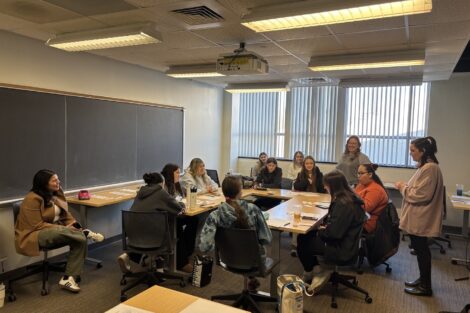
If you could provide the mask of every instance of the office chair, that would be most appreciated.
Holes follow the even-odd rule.
[[[288,178],[282,178],[281,183],[281,189],[292,190],[293,180]]]
[[[209,177],[220,187],[221,186],[220,183],[217,171],[218,170],[206,169],[206,172]]]
[[[174,253],[173,249],[167,212],[162,211],[146,212],[134,212],[122,210],[122,241],[124,253],[136,253],[146,255],[149,259],[150,265],[146,271],[135,273],[124,273],[121,279],[121,285],[127,285],[127,278],[138,278],[122,289],[120,298],[121,302],[127,300],[126,292],[140,284],[147,284],[149,287],[159,283],[165,278],[174,279],[179,279],[181,287],[185,286],[184,276],[156,271],[156,259],[161,256],[168,256]]]
[[[216,252],[215,250],[216,263],[225,270],[236,274],[243,275],[244,279],[244,284],[243,289],[240,293],[225,295],[216,295],[211,297],[211,300],[235,300],[232,306],[236,307],[251,308],[251,312],[259,313],[261,311],[256,302],[276,302],[278,298],[259,294],[255,291],[248,290],[248,282],[249,276],[266,277],[279,262],[269,258],[262,260],[260,253],[258,239],[256,230],[248,229],[228,229],[219,227],[216,232],[215,239]]]
[[[65,272],[66,261],[57,262],[49,263],[48,255],[49,251],[66,246],[64,245],[59,245],[53,248],[40,248],[40,252],[43,252],[43,258],[41,262],[26,266],[26,271],[18,276],[14,277],[8,281],[8,285],[6,291],[8,301],[12,302],[16,300],[16,296],[13,290],[13,282],[17,281],[30,276],[34,275],[38,273],[42,273],[42,284],[41,295],[45,296],[49,294],[49,285],[48,280],[50,272]],[[14,202],[13,205],[14,223],[16,224],[17,219],[20,211],[21,202]]]

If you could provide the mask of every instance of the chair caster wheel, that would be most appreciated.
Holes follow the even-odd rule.
[[[102,264],[103,263],[97,263],[96,266],[97,269],[99,269],[103,267]]]
[[[370,296],[366,296],[365,301],[365,302],[369,304],[372,303],[372,298]]]
[[[17,300],[15,299],[17,299],[15,294],[9,294],[7,298],[8,300],[8,302],[13,302]]]
[[[330,306],[331,306],[331,308],[337,309],[338,307],[337,303],[336,302],[332,302]]]
[[[181,288],[182,287],[185,287],[186,285],[186,281],[185,283],[184,279],[182,279],[179,284]]]
[[[45,296],[49,294],[47,293],[49,293],[47,289],[42,289],[41,292],[41,296]]]
[[[446,250],[444,249],[440,249],[440,253],[442,254],[446,254]]]
[[[455,260],[451,260],[451,264],[456,265],[459,263]]]
[[[127,300],[128,299],[127,295],[123,294],[120,296],[120,302],[123,302]]]
[[[391,273],[392,272],[392,268],[391,267],[387,267],[386,269],[386,273]]]
[[[127,280],[124,278],[123,277],[120,281],[120,285],[126,285],[127,284]]]

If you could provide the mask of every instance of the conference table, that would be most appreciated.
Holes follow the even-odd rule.
[[[147,313],[151,312],[158,313],[201,313],[206,312],[229,313],[248,313],[248,311],[243,310],[201,298],[185,293],[180,292],[159,286],[153,286],[128,300],[116,306],[105,312],[106,313]]]
[[[271,251],[272,257],[277,257],[280,261],[281,232],[289,232],[299,234],[305,234],[318,226],[326,215],[328,210],[324,208],[320,208],[317,204],[322,204],[327,207],[330,201],[330,195],[324,194],[305,192],[298,192],[289,190],[279,189],[258,190],[254,189],[242,189],[242,198],[252,196],[278,199],[285,201],[267,211],[268,216],[267,223],[273,234],[273,241],[271,247]],[[131,200],[133,200],[142,184],[134,184],[92,192],[89,200],[79,200],[76,195],[67,197],[68,203],[79,205],[80,215],[80,221],[84,228],[87,224],[87,211],[91,208],[98,208]],[[197,203],[196,207],[185,210],[184,215],[191,216],[199,215],[217,208],[225,199],[221,193],[217,194],[199,194],[197,197]],[[169,272],[183,278],[189,278],[191,274],[181,272],[176,269],[176,253],[170,255],[169,266]],[[276,279],[279,274],[279,263],[273,270],[271,277],[270,292],[272,296],[276,296]],[[302,215],[306,216],[299,225],[293,226],[293,212],[296,206],[300,206]],[[176,239],[176,215],[170,219],[170,228],[173,230],[172,235]],[[101,265],[101,260],[89,259],[91,261]],[[176,240],[173,241],[176,245]]]
[[[463,211],[462,237],[467,239],[470,235],[469,230],[469,223],[470,201],[470,197],[464,196],[449,195],[454,209]],[[462,264],[466,265],[470,264],[470,259],[452,258],[451,261],[454,264]]]

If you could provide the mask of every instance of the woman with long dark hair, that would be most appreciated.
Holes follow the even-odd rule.
[[[325,219],[323,224],[318,231],[312,231],[304,235],[298,235],[297,246],[297,253],[304,269],[303,280],[307,282],[311,281],[310,289],[316,292],[329,280],[330,273],[322,269],[319,264],[317,256],[323,255],[326,260],[334,264],[341,263],[346,263],[352,261],[358,254],[360,236],[365,218],[365,214],[362,208],[363,203],[350,188],[344,175],[338,171],[334,171],[324,175],[324,183],[326,190],[331,194],[331,203],[328,210],[328,214]]]
[[[336,167],[336,169],[340,170],[345,176],[347,180],[349,185],[355,185],[358,181],[357,172],[359,165],[364,164],[368,164],[373,163],[369,160],[368,156],[361,152],[361,144],[360,140],[358,136],[352,135],[348,139],[345,145],[345,149],[343,154]]]
[[[164,166],[161,172],[164,178],[164,189],[172,196],[176,198],[180,199],[185,197],[185,191],[183,190],[179,181],[180,175],[180,169],[178,165],[169,163]]]
[[[20,210],[15,227],[15,242],[16,250],[21,254],[31,256],[35,256],[39,255],[40,248],[55,248],[65,246],[70,247],[64,276],[59,280],[59,287],[66,290],[77,293],[81,290],[76,280],[81,274],[87,251],[87,237],[96,241],[101,241],[105,238],[100,234],[95,233],[89,230],[83,230],[80,225],[70,213],[68,207],[64,193],[60,185],[60,181],[57,174],[50,170],[44,169],[37,172],[34,176],[32,189],[25,197],[21,203]]]
[[[257,231],[260,249],[260,253],[262,257],[266,256],[265,246],[271,242],[272,238],[271,232],[260,209],[254,204],[241,200],[242,185],[241,180],[237,177],[231,176],[227,176],[222,183],[222,190],[227,202],[221,203],[217,210],[210,213],[201,232],[200,237],[199,249],[203,252],[213,251],[215,243],[214,238],[218,227],[229,228],[254,229]],[[259,284],[254,277],[250,277],[249,286],[250,291],[256,289]]]
[[[364,223],[364,231],[371,234],[376,228],[376,224],[379,216],[388,204],[389,198],[384,186],[381,180],[376,173],[378,166],[377,164],[363,164],[359,166],[357,174],[359,182],[355,189],[356,192],[364,202],[364,210],[370,214],[370,218]]]
[[[405,282],[406,287],[405,292],[413,295],[428,296],[432,296],[431,275],[431,255],[428,244],[428,237],[436,237],[440,235],[442,227],[443,211],[442,201],[444,196],[443,177],[436,158],[437,148],[436,140],[430,136],[413,140],[410,144],[410,155],[417,164],[418,169],[408,182],[397,182],[396,185],[403,197],[402,207],[402,212],[400,220],[400,228],[409,234],[412,247],[416,252],[420,276],[415,281]]]
[[[295,190],[300,191],[314,192],[321,193],[325,193],[326,191],[323,184],[323,175],[318,167],[316,166],[314,158],[311,156],[306,156],[303,162],[301,171],[297,176],[295,180],[293,185]]]

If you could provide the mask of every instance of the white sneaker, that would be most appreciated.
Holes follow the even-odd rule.
[[[76,283],[74,278],[72,277],[74,276],[70,276],[66,279],[64,279],[64,277],[61,278],[59,282],[59,287],[63,289],[65,289],[72,292],[77,293],[80,291],[80,288],[78,284]]]
[[[124,253],[120,255],[117,260],[122,272],[122,273],[126,274],[131,272],[131,268],[130,261],[129,257],[127,253]]]
[[[86,237],[93,240],[93,241],[98,242],[102,242],[104,240],[104,236],[102,234],[98,233],[96,233],[88,229],[85,229],[84,232],[87,232]]]
[[[323,270],[317,273],[314,273],[313,279],[310,285],[310,290],[315,292],[316,293],[322,289],[325,284],[329,281],[331,274],[331,272],[327,270]]]

